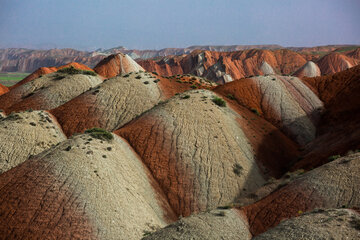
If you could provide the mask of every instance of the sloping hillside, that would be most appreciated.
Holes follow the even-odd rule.
[[[152,178],[147,169],[132,151],[128,144],[120,138],[109,133],[92,131],[92,133],[77,136],[63,142],[0,176],[0,193],[2,197],[0,204],[0,235],[8,239],[12,239],[22,237],[34,239],[54,238],[65,239],[77,238],[82,239],[139,239],[145,231],[150,231],[164,226],[175,218],[173,213],[156,182]]]
[[[68,101],[91,88],[101,83],[102,79],[93,72],[80,70],[71,67],[59,70],[55,73],[47,74],[21,85],[13,89],[6,94],[0,96],[0,108],[9,113],[13,111],[21,111],[29,109],[45,110],[54,108]]]

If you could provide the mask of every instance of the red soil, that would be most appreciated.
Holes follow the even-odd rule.
[[[137,63],[135,62],[131,63],[129,61],[125,56],[124,54],[120,53],[117,54],[114,54],[109,56],[105,58],[101,61],[94,67],[94,71],[100,75],[106,78],[109,78],[114,77],[120,74],[126,74],[124,73],[135,72],[139,70],[133,65]]]
[[[333,52],[323,57],[319,60],[317,61],[317,65],[318,65],[323,75],[332,74],[345,70],[350,67],[356,66],[356,65],[360,64],[360,60],[355,59],[344,55],[339,53]]]
[[[292,184],[284,187],[264,198],[254,204],[245,207],[241,209],[247,215],[251,233],[255,236],[264,232],[270,228],[276,226],[283,220],[297,216],[304,212],[314,209],[316,207],[322,207],[322,200],[318,198],[315,191],[311,187]]]
[[[1,84],[0,85],[0,95],[1,95],[9,91],[9,89],[5,86]]]
[[[96,231],[86,215],[84,203],[74,193],[73,189],[69,189],[70,183],[66,182],[60,182],[57,177],[50,173],[51,166],[42,162],[37,159],[32,159],[4,173],[0,177],[0,192],[1,196],[0,207],[0,235],[7,239],[16,239],[20,238],[37,239],[65,239],[78,238],[95,239]]]

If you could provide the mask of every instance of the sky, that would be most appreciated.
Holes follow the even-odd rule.
[[[335,44],[360,44],[360,0],[127,0],[0,0],[0,48],[21,47],[40,49],[59,48],[73,48],[83,50],[94,50],[98,48],[108,48],[123,46],[129,49],[160,49],[170,47],[185,47],[195,45],[231,45],[278,44],[286,47],[293,46],[313,46]]]

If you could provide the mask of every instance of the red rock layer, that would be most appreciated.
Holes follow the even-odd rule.
[[[165,57],[160,60],[142,60],[138,63],[148,71],[155,71],[162,75],[167,76],[190,73],[206,77],[217,82],[219,77],[215,75],[219,71],[231,75],[233,80],[242,78],[248,76],[262,74],[260,69],[263,62],[267,62],[273,69],[279,73],[286,74],[290,74],[305,64],[307,60],[299,54],[290,50],[282,49],[273,51],[252,49],[254,50],[249,50],[233,52],[221,52],[201,51],[197,50],[188,55]]]
[[[7,87],[1,84],[0,85],[0,95],[7,93],[9,90]]]
[[[320,70],[323,75],[332,74],[342,71],[357,65],[360,64],[360,60],[348,57],[340,53],[334,52],[323,57],[317,61],[317,65],[319,66]]]
[[[120,74],[124,74],[128,73],[133,72],[143,71],[144,69],[140,66],[133,60],[127,55],[120,53],[116,54],[114,54],[109,56],[101,61],[94,67],[94,71],[100,75],[106,78],[109,78],[114,77]]]
[[[49,170],[52,168],[37,159],[33,159],[1,175],[0,180],[1,197],[0,204],[0,235],[9,239],[29,238],[34,239],[49,239],[53,238],[62,239],[69,239],[73,238],[84,239],[96,239],[95,234],[96,230],[84,212],[85,206],[83,204],[69,188],[71,182],[60,182]],[[36,174],[33,170],[36,169]]]

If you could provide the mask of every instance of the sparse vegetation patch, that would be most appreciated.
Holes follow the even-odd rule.
[[[96,127],[91,129],[85,130],[85,133],[87,133],[91,136],[98,139],[103,140],[109,141],[113,139],[114,138],[112,134],[104,129],[98,128],[97,129]]]
[[[95,72],[86,70],[81,70],[76,68],[72,66],[69,66],[71,67],[61,69],[56,72],[60,73],[64,73],[73,75],[78,74],[82,74],[86,75],[97,76],[97,74]]]
[[[226,106],[226,102],[221,98],[216,96],[214,96],[212,100],[215,104],[221,107],[225,107]]]

